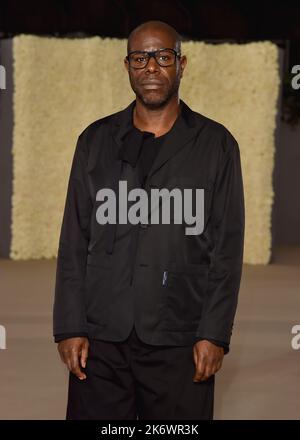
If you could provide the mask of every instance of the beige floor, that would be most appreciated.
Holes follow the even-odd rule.
[[[215,419],[300,419],[300,350],[293,350],[291,346],[291,329],[293,325],[300,324],[300,246],[277,249],[275,262],[268,266],[244,266],[243,276],[238,307],[231,344],[231,352],[225,356],[222,369],[216,374]],[[0,325],[6,326],[7,338],[7,350],[0,350],[0,419],[64,419],[65,413],[67,386],[67,370],[60,360],[52,336],[51,312],[52,308],[55,268],[55,260],[17,262],[1,259],[0,264]]]

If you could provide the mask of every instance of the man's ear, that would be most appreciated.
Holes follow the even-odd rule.
[[[182,57],[181,55],[180,62],[180,69],[181,71],[180,78],[182,78],[184,70],[186,66],[187,62],[187,58],[184,54]]]
[[[124,57],[124,67],[127,72],[128,72],[129,68],[128,59],[127,61],[126,57]]]

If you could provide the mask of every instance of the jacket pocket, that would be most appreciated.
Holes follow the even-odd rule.
[[[102,258],[95,255],[88,255],[87,260],[85,283],[85,300],[87,321],[99,325],[103,325],[107,322],[108,316],[108,310],[111,306],[111,295],[112,273],[112,267],[111,260]]]
[[[170,263],[168,267],[162,274],[162,292],[163,298],[162,317],[162,329],[166,331],[195,331],[201,318],[205,295],[207,290],[208,278],[208,266],[195,264],[175,264]]]

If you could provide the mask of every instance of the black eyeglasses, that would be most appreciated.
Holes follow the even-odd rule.
[[[176,57],[179,58],[181,57],[180,53],[173,49],[169,48],[163,48],[155,51],[134,51],[129,53],[126,57],[127,61],[129,62],[130,66],[136,69],[141,69],[146,67],[151,57],[154,57],[157,63],[162,67],[168,67],[174,64],[176,60]]]

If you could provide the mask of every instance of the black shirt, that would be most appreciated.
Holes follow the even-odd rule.
[[[131,129],[126,134],[123,139],[123,145],[119,152],[119,158],[131,164],[134,169],[136,166],[141,187],[143,188],[146,179],[155,158],[158,152],[169,132],[168,132],[163,135],[156,138],[154,133],[146,131],[141,131],[132,124]],[[138,228],[132,228],[132,232],[130,256],[130,260],[133,267],[137,246]],[[64,339],[72,337],[87,337],[87,333],[69,333],[67,334],[63,334],[55,335],[55,342],[59,342]],[[216,345],[223,347],[225,355],[229,352],[229,345],[221,341],[210,339],[208,339]]]

